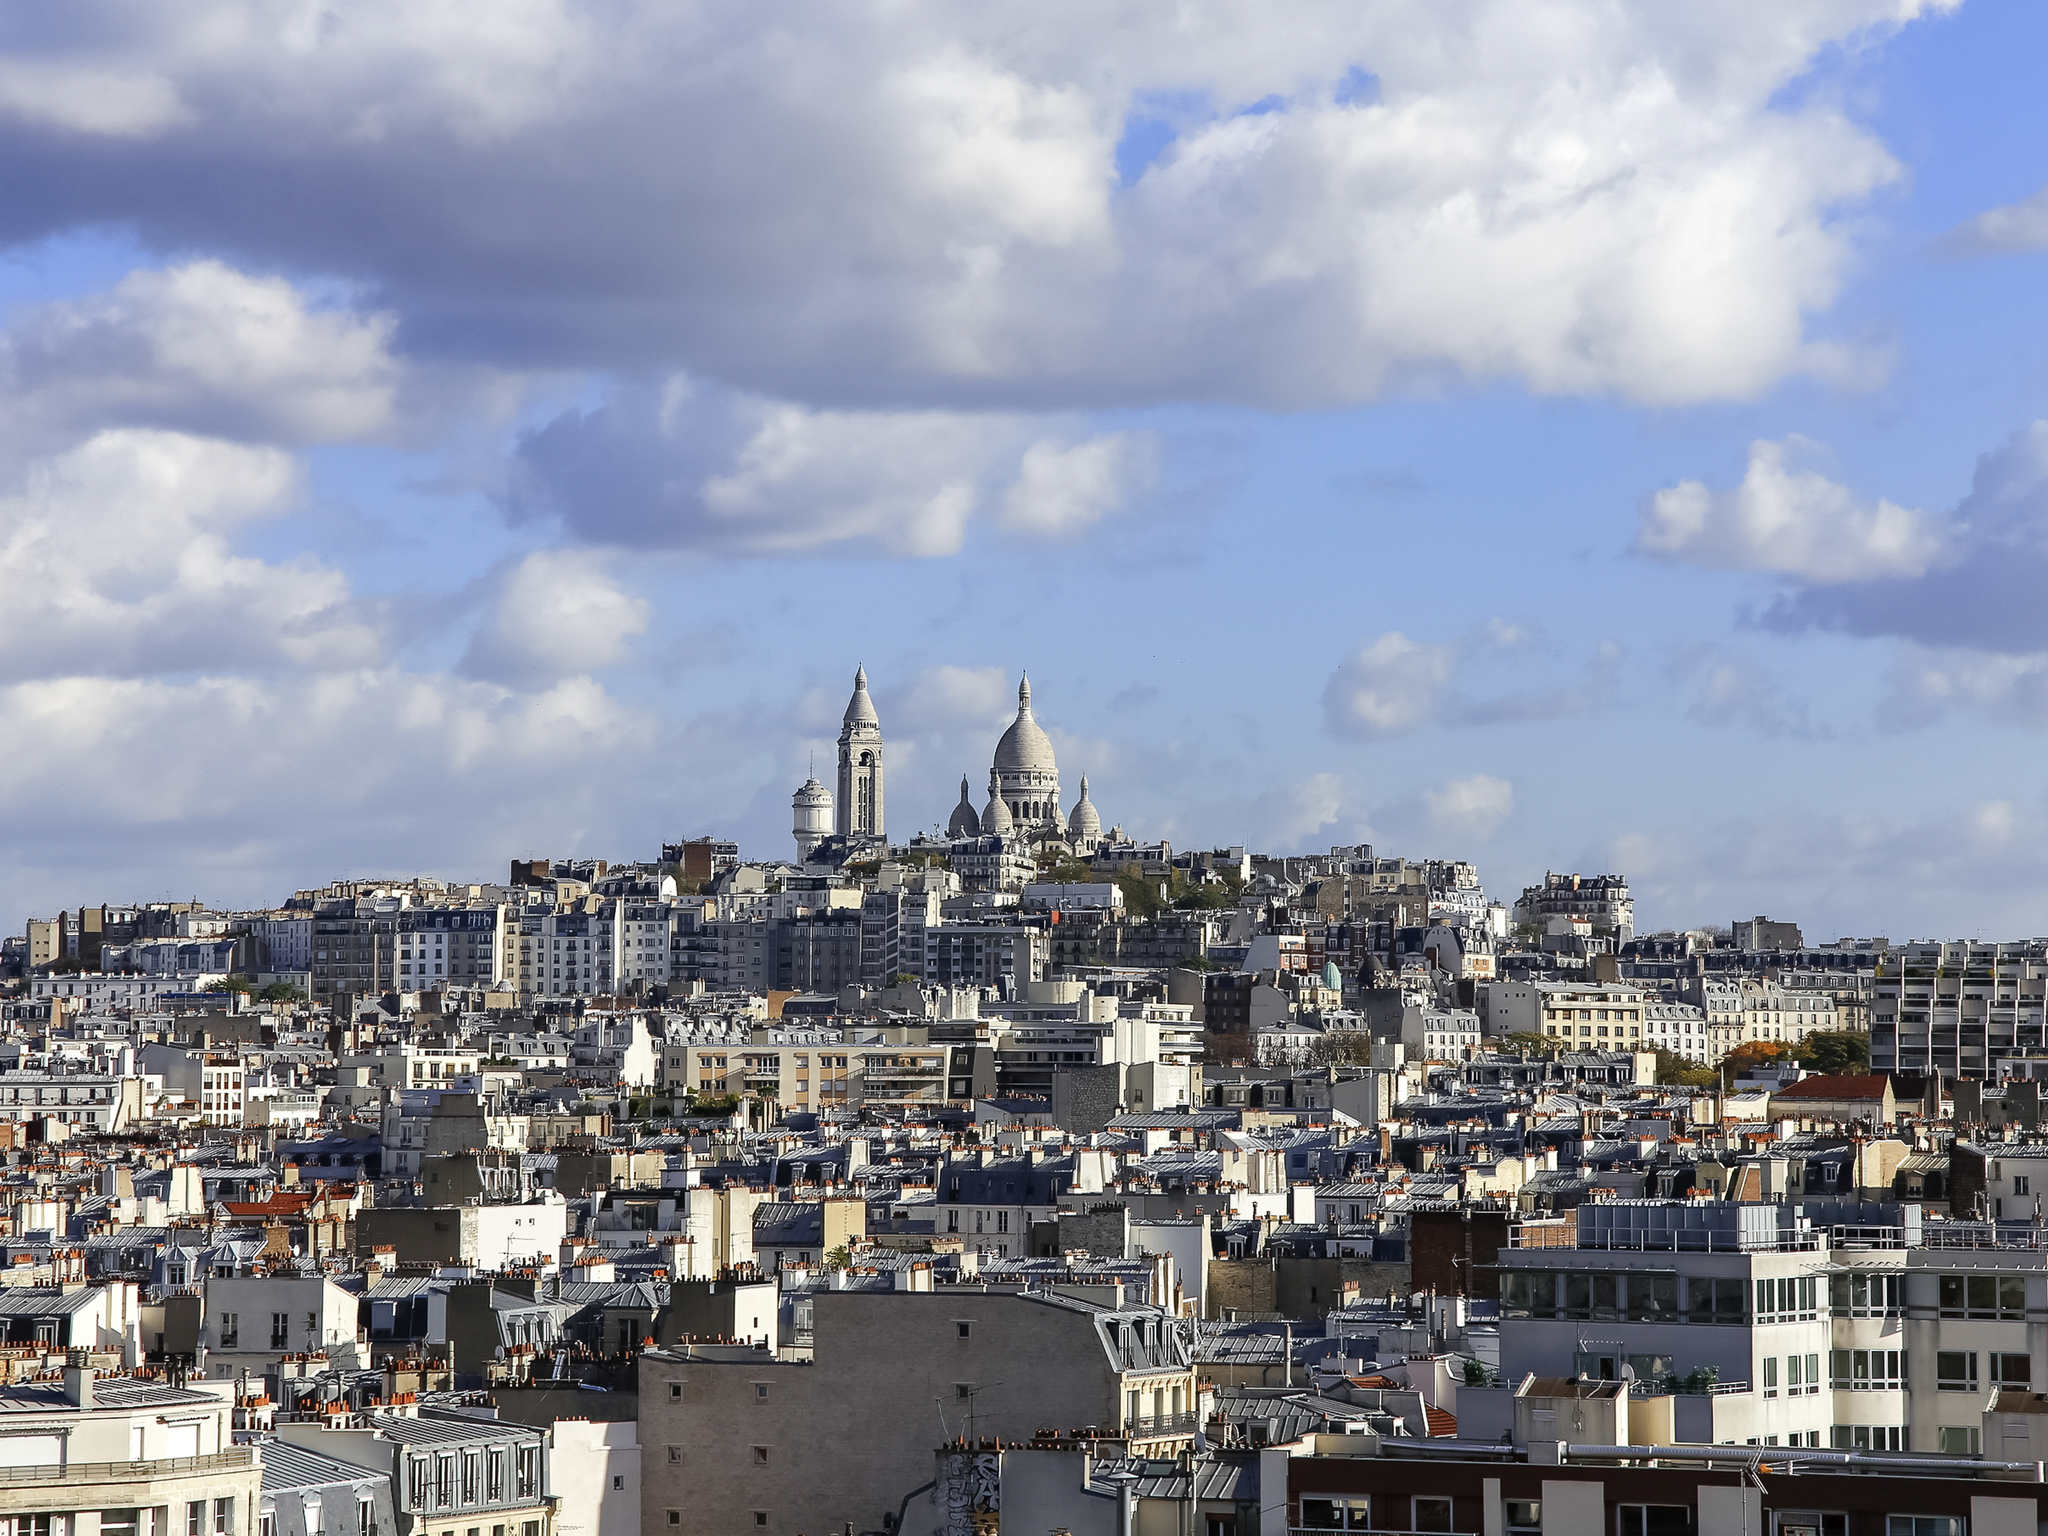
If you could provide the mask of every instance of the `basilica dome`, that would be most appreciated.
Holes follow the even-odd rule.
[[[1000,774],[1024,773],[1057,774],[1053,743],[1032,715],[1030,684],[1026,678],[1020,681],[1018,692],[1019,707],[1016,718],[1000,739],[993,758],[993,767]]]

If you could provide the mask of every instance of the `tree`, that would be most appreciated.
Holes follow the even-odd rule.
[[[1746,1041],[1732,1049],[1723,1059],[1720,1067],[1730,1073],[1736,1073],[1753,1067],[1788,1060],[1791,1054],[1790,1047],[1781,1042],[1771,1041]]]
[[[1714,1069],[1662,1049],[1655,1051],[1656,1064],[1655,1075],[1658,1085],[1706,1088],[1714,1087],[1718,1081],[1718,1076]]]
[[[1795,1048],[1794,1059],[1809,1070],[1824,1074],[1863,1074],[1869,1070],[1869,1040],[1867,1035],[1857,1031],[1838,1030],[1811,1033]]]
[[[1114,876],[1114,882],[1122,889],[1126,911],[1133,916],[1148,920],[1156,918],[1164,906],[1157,883],[1134,871],[1121,871]]]
[[[304,995],[297,986],[286,982],[275,982],[266,985],[256,991],[255,996],[260,1001],[272,1003],[284,1003],[304,1001]]]

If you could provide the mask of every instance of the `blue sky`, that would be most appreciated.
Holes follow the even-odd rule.
[[[1650,926],[1791,916],[1813,936],[2048,933],[2048,899],[2024,852],[2047,826],[2048,633],[2032,595],[2048,561],[2048,177],[2039,8],[1965,0],[1787,0],[1700,10],[1563,0],[1191,8],[1169,30],[1151,7],[818,7],[767,35],[752,7],[708,5],[685,32],[667,9],[519,0],[490,8],[366,3],[333,17],[212,0],[160,12],[101,0],[0,34],[0,153],[20,174],[0,223],[0,477],[1,803],[15,832],[0,868],[0,917],[165,893],[256,903],[345,872],[491,877],[514,855],[646,856],[662,839],[715,830],[766,856],[787,849],[790,792],[829,747],[855,663],[866,662],[892,745],[891,830],[941,822],[964,772],[978,788],[1024,667],[1068,777],[1133,834],[1295,851],[1368,838],[1390,853],[1471,857],[1502,894],[1552,868],[1622,869]]]

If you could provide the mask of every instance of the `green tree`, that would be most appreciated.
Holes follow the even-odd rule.
[[[1699,1064],[1665,1050],[1655,1051],[1656,1062],[1655,1077],[1659,1085],[1707,1088],[1714,1087],[1719,1078],[1713,1068]]]
[[[1794,1048],[1794,1059],[1809,1070],[1825,1074],[1863,1074],[1869,1070],[1869,1040],[1867,1035],[1858,1031],[1837,1030],[1810,1034]]]
[[[286,1003],[304,1001],[304,994],[296,985],[285,982],[274,982],[261,987],[254,995],[260,1001],[272,1003]]]

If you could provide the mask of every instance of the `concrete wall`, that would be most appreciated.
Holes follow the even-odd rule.
[[[909,1493],[933,1481],[933,1447],[972,1428],[977,1437],[1028,1438],[1037,1428],[1116,1424],[1120,1381],[1109,1367],[1090,1314],[1019,1295],[968,1291],[929,1293],[822,1293],[814,1300],[814,1365],[781,1365],[758,1353],[721,1361],[642,1356],[643,1530],[695,1536],[725,1536],[740,1530],[791,1536],[853,1524],[856,1530],[878,1530]],[[912,1506],[907,1531],[930,1530],[934,1507],[928,1496]]]

